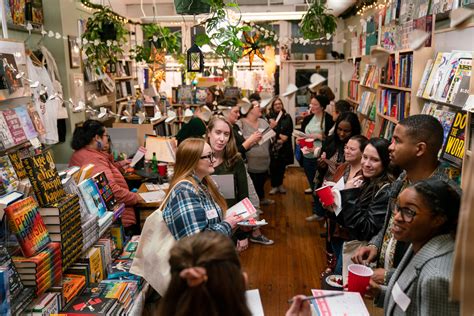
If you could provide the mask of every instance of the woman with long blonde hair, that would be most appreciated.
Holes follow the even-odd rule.
[[[216,231],[226,235],[231,236],[232,230],[236,228],[238,222],[242,220],[240,216],[231,216],[224,219],[224,213],[227,208],[226,201],[220,193],[210,176],[214,171],[213,163],[215,162],[214,154],[210,146],[202,139],[190,138],[182,142],[179,146],[176,155],[176,163],[174,169],[174,175],[170,183],[170,188],[171,192],[166,205],[163,210],[163,218],[174,237],[178,240],[186,236],[192,235],[207,230]]]

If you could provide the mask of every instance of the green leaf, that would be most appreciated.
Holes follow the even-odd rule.
[[[195,41],[196,45],[201,46],[208,44],[210,44],[210,39],[208,35],[206,34],[198,34],[197,36],[196,34]]]

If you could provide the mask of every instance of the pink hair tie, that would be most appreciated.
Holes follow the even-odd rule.
[[[202,267],[190,267],[192,268],[187,268],[182,270],[179,275],[182,278],[186,280],[189,287],[194,287],[199,285],[207,281],[208,278],[206,269]]]

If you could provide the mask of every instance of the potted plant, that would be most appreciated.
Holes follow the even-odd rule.
[[[177,32],[172,32],[169,28],[160,26],[156,24],[147,24],[142,26],[144,35],[144,45],[138,45],[131,51],[134,59],[138,62],[142,61],[148,64],[153,62],[153,53],[155,49],[160,52],[163,51],[172,54],[177,54],[181,53],[181,35]]]
[[[204,0],[174,0],[175,7],[177,14],[184,14],[195,15],[205,13],[209,13],[210,7],[210,5],[208,1]]]
[[[87,63],[91,65],[96,71],[98,73],[109,63],[116,63],[118,58],[123,52],[122,48],[125,43],[128,32],[121,21],[114,14],[109,8],[105,8],[94,13],[88,20],[86,26],[86,30],[82,35],[84,51],[87,57]]]
[[[319,39],[326,36],[326,34],[332,34],[336,31],[337,25],[335,16],[329,13],[327,8],[325,4],[320,0],[311,0],[311,3],[306,13],[300,23],[300,31],[302,35],[305,39],[312,40]]]

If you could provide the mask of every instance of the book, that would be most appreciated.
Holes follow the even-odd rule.
[[[451,163],[460,169],[462,166],[462,162],[464,154],[465,138],[465,129],[467,124],[468,118],[467,112],[457,111],[455,115],[453,124],[452,124],[444,146],[443,147],[441,157],[442,159]]]
[[[7,214],[11,231],[15,234],[19,243],[23,254],[27,257],[29,257],[35,254],[47,245],[50,241],[49,234],[45,224],[44,223],[38,209],[38,205],[31,195],[30,197],[17,201],[5,208],[5,213]]]
[[[6,121],[2,114],[1,116],[0,114],[0,150],[7,149],[15,145],[13,137],[10,131]]]
[[[21,280],[20,274],[18,272],[14,264],[13,263],[12,258],[8,252],[6,247],[0,243],[0,265],[8,270],[9,294],[14,302],[23,290],[24,286]]]
[[[33,104],[29,104],[27,107],[28,112],[31,120],[33,124],[35,129],[38,133],[40,135],[44,135],[46,132],[43,122],[41,118],[41,117]]]
[[[54,259],[58,256],[60,256],[60,243],[50,242],[44,249],[32,257],[14,256],[12,258],[16,268],[18,269],[23,268],[34,268],[27,273],[34,273],[41,270],[42,265],[48,264],[51,266]]]
[[[5,82],[10,95],[13,94],[20,89],[23,85],[21,79],[16,77],[14,70],[19,71],[13,54],[5,53],[0,53],[0,70],[1,68],[0,77],[1,75],[0,82],[5,86]]]
[[[418,97],[422,97],[423,93],[424,90],[428,81],[433,65],[433,59],[428,59],[425,65],[425,67],[420,84],[418,88],[416,96]]]
[[[444,65],[439,67],[438,72],[442,73],[442,79],[436,91],[434,98],[438,101],[443,102],[447,102],[448,93],[452,84],[458,69],[459,65],[466,66],[470,66],[472,59],[472,52],[457,51],[453,51],[449,56],[448,60]]]
[[[64,274],[63,277],[63,284],[62,282],[63,289],[63,293],[65,300],[66,303],[70,302],[85,286],[86,282],[85,281],[85,276],[83,275]]]
[[[35,128],[28,112],[27,108],[23,106],[19,106],[21,107],[16,107],[14,110],[23,128],[25,135],[28,140],[38,136],[38,133]]]
[[[16,301],[12,301],[12,315],[21,315],[28,305],[32,300],[34,296],[34,290],[35,289],[26,287],[21,292],[15,300]]]
[[[0,195],[3,195],[9,192],[16,190],[19,184],[19,182],[13,166],[8,156],[4,156],[0,157],[0,171],[1,185],[0,189],[4,193]]]
[[[27,139],[21,123],[17,115],[15,110],[9,109],[1,111],[7,125],[13,138],[15,144],[20,144],[26,141]]]
[[[328,297],[315,300],[311,300],[312,309],[316,312],[317,315],[323,315],[327,316],[334,315],[347,315],[368,316],[370,315],[361,296],[358,292],[346,292],[315,289],[311,290],[313,296],[319,296],[340,293],[342,293],[342,295]]]
[[[239,215],[242,217],[242,221],[252,216],[256,213],[256,210],[248,198],[245,198],[227,210],[225,217],[228,217],[234,215],[234,214]]]
[[[97,297],[92,298],[89,294],[82,294],[73,299],[70,306],[63,311],[70,315],[82,314],[97,315],[115,315],[111,313],[114,308],[117,303],[118,305],[118,300],[114,299],[105,298]]]
[[[121,249],[125,248],[124,247],[124,234],[123,230],[122,225],[113,225],[110,230],[111,232],[111,236],[116,248]]]
[[[24,166],[39,204],[42,207],[56,202],[67,195],[62,186],[61,180],[57,172],[53,158],[50,149],[42,153],[22,159],[23,166]]]
[[[107,210],[105,205],[99,192],[94,180],[89,178],[84,180],[78,184],[78,188],[81,196],[84,201],[88,211],[91,214],[96,215],[100,218],[104,216]]]
[[[104,279],[103,273],[103,270],[102,265],[103,267],[102,259],[100,251],[100,249],[96,247],[92,247],[83,258],[83,262],[85,262],[89,264],[90,270],[90,282],[95,283],[97,283]]]
[[[113,211],[117,203],[117,202],[111,188],[107,178],[104,172],[101,172],[96,174],[91,178],[94,180],[98,190],[105,204],[108,211]]]
[[[23,165],[22,160],[24,158],[31,155],[30,154],[29,147],[27,148],[19,149],[8,153],[8,156],[13,167],[19,180],[27,179],[28,177],[27,173]]]
[[[79,276],[83,276],[84,278],[85,283],[85,287],[89,287],[90,274],[89,269],[89,265],[82,263],[75,263],[66,270],[66,274]]]
[[[30,315],[35,316],[45,316],[57,313],[59,313],[61,309],[61,300],[60,293],[52,292],[48,292],[41,295],[36,299],[26,308],[26,312]]]
[[[439,52],[434,61],[432,69],[424,90],[423,94],[423,98],[430,99],[434,99],[437,91],[440,85],[444,75],[443,70],[448,62],[450,57],[450,53],[445,53]]]
[[[10,299],[9,282],[9,269],[6,267],[1,266],[0,269],[0,315],[11,315]]]

